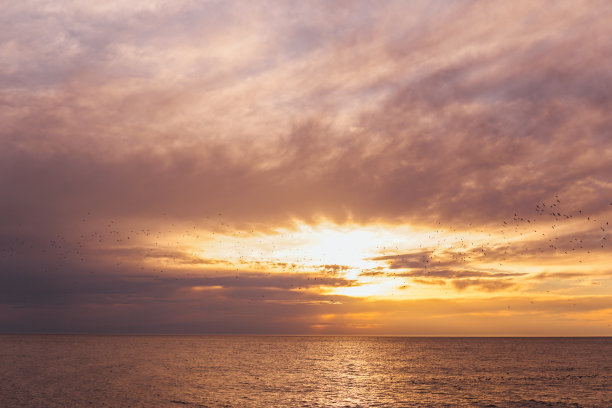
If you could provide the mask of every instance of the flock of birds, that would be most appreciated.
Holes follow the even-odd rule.
[[[511,224],[504,220],[504,226],[513,228],[515,233],[522,227],[528,226],[530,228],[518,234],[522,235],[528,232],[539,233],[543,237],[548,237],[546,247],[535,247],[540,252],[545,252],[546,248],[557,252],[561,252],[565,254],[582,249],[587,249],[586,253],[590,253],[598,247],[605,248],[608,236],[609,221],[598,219],[586,214],[582,209],[576,209],[569,211],[563,208],[560,198],[556,195],[554,202],[547,204],[543,202],[535,205],[535,218],[526,218],[514,213]],[[550,220],[547,224],[546,219]],[[575,228],[567,228],[572,226]]]
[[[436,245],[421,249],[420,261],[423,268],[476,262],[485,263],[487,258],[499,263],[527,256],[536,256],[578,254],[583,257],[607,246],[610,222],[593,217],[581,209],[568,210],[559,197],[555,196],[553,202],[540,202],[535,205],[531,217],[514,212],[510,218],[503,220],[499,229],[475,231],[488,234],[491,238],[488,242],[470,242],[474,238],[449,238],[448,232],[453,230],[439,227],[432,234]],[[159,223],[165,228],[129,228],[114,220],[108,220],[101,229],[98,221],[90,212],[82,217],[80,225],[71,233],[57,233],[45,240],[30,237],[23,233],[10,239],[5,236],[0,249],[0,261],[5,262],[23,257],[42,260],[45,264],[45,271],[56,270],[77,264],[86,264],[110,255],[115,258],[114,266],[121,266],[123,261],[138,258],[142,261],[153,259],[164,259],[170,263],[173,257],[179,257],[185,247],[185,240],[197,241],[205,229],[221,235],[234,234],[237,249],[240,245],[240,231],[231,231],[229,224],[223,221],[222,212],[206,220],[203,228],[197,225],[179,231],[173,222]],[[147,269],[154,263],[141,262],[140,269]],[[165,272],[162,266],[156,272]],[[240,262],[245,262],[243,255]],[[584,259],[576,261],[582,263]]]
[[[552,201],[535,203],[532,214],[526,215],[514,211],[512,216],[502,221],[498,228],[467,231],[477,234],[456,237],[457,228],[441,228],[441,222],[437,222],[437,228],[428,237],[428,243],[419,246],[415,252],[402,254],[398,248],[391,252],[384,248],[392,266],[399,269],[402,265],[402,259],[417,260],[423,269],[456,267],[469,264],[496,264],[501,267],[506,263],[519,262],[525,258],[545,258],[565,256],[572,257],[561,261],[567,264],[572,262],[583,263],[589,255],[605,249],[609,241],[610,221],[589,215],[586,210],[580,209],[568,210],[558,195]],[[478,238],[478,234],[489,237],[484,240]],[[599,211],[600,216],[611,212]]]

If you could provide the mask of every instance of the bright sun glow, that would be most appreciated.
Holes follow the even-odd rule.
[[[292,258],[314,264],[333,264],[367,268],[370,264],[366,259],[374,255],[383,245],[392,243],[392,237],[387,236],[381,231],[345,228],[341,229],[333,229],[329,227],[315,228],[304,226],[295,235],[288,233],[304,243],[300,248],[285,248],[274,253],[281,258]]]
[[[431,240],[428,236],[428,232],[420,232],[408,227],[369,226],[365,227],[354,225],[339,226],[325,223],[314,226],[299,224],[293,229],[278,229],[274,233],[243,236],[216,235],[214,239],[203,242],[186,243],[188,247],[196,248],[195,252],[203,258],[225,259],[237,264],[246,265],[263,265],[269,269],[274,269],[273,265],[290,265],[294,271],[300,270],[307,272],[320,267],[329,266],[341,266],[346,273],[356,274],[356,272],[380,266],[380,262],[373,261],[372,258],[388,254],[393,254],[426,244]]]
[[[187,264],[178,264],[170,258],[156,258],[154,262],[165,262],[164,267],[192,267],[196,265],[205,268],[214,268],[218,270],[251,271],[274,273],[297,273],[342,278],[354,282],[354,286],[332,287],[321,286],[319,290],[324,293],[360,297],[387,297],[400,298],[429,295],[431,291],[440,289],[429,285],[413,285],[410,277],[400,277],[402,270],[390,268],[388,259],[401,254],[437,251],[439,257],[449,256],[448,251],[464,251],[466,245],[473,247],[485,238],[480,234],[471,232],[468,243],[466,236],[443,230],[423,230],[408,226],[370,225],[366,227],[354,224],[337,225],[329,222],[324,222],[314,225],[298,223],[292,228],[282,228],[266,233],[232,233],[196,231],[166,237],[166,242],[189,256]],[[170,252],[171,247],[162,245]]]
[[[518,239],[530,231],[501,234],[480,231],[426,230],[404,225],[397,226],[377,225],[362,226],[354,224],[337,225],[329,222],[322,222],[315,225],[296,223],[293,228],[281,228],[263,233],[240,231],[210,231],[193,229],[180,235],[164,235],[163,241],[156,237],[157,255],[149,259],[161,269],[200,268],[204,270],[290,274],[303,274],[313,277],[342,279],[348,284],[339,286],[321,284],[307,289],[322,293],[358,297],[399,299],[423,297],[450,296],[459,292],[466,293],[471,291],[473,286],[484,285],[485,291],[489,288],[496,289],[495,285],[509,285],[503,278],[521,275],[535,275],[544,271],[564,273],[563,265],[548,264],[543,260],[541,265],[524,264],[511,258],[506,259],[503,253]],[[484,280],[480,277],[498,273],[502,280]],[[501,258],[490,257],[483,249],[500,252]],[[466,278],[455,285],[452,279],[467,274]],[[594,293],[599,287],[593,284],[589,286],[589,293]],[[185,258],[175,257],[176,251],[185,254]]]

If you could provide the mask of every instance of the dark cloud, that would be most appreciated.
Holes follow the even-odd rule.
[[[471,287],[475,287],[483,291],[488,292],[494,292],[507,289],[512,287],[516,285],[516,283],[510,280],[497,280],[469,279],[456,279],[452,281],[452,285],[459,290],[462,290]]]
[[[94,266],[66,264],[57,270],[43,270],[43,264],[38,267],[17,266],[11,270],[3,270],[0,276],[0,311],[0,320],[4,331],[46,331],[53,326],[56,331],[70,331],[155,332],[192,330],[211,333],[226,332],[268,332],[273,326],[284,327],[283,332],[308,332],[308,324],[285,325],[284,320],[329,309],[346,300],[343,296],[317,294],[319,288],[340,287],[359,285],[356,281],[320,275],[314,272],[310,274],[277,274],[236,271],[193,270],[189,271],[171,270],[164,272],[145,270],[134,271],[118,265]],[[254,328],[257,322],[262,322],[261,328]]]
[[[426,269],[417,269],[407,272],[393,273],[386,276],[411,278],[412,282],[427,285],[446,285],[447,282],[457,290],[461,291],[467,288],[475,288],[485,292],[493,292],[505,290],[517,286],[520,282],[525,273],[511,272],[498,272],[471,270],[452,270],[433,268]]]
[[[591,271],[587,273],[581,272],[577,272],[565,271],[563,272],[544,272],[533,275],[532,279],[538,280],[559,279],[563,280],[572,279],[591,279],[601,277],[609,277],[612,273],[611,271]]]
[[[488,271],[465,270],[444,270],[432,268],[431,270],[425,269],[399,273],[395,273],[391,276],[412,277],[419,277],[446,278],[444,279],[457,278],[479,277],[488,278],[515,277],[526,275],[523,273],[487,272]]]

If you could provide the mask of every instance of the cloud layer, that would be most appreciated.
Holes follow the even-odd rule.
[[[608,221],[612,222],[612,37],[609,26],[612,8],[606,1],[493,4],[391,1],[375,8],[368,2],[280,2],[265,6],[248,2],[106,2],[100,4],[35,1],[7,6],[0,19],[3,29],[0,39],[0,240],[4,252],[0,253],[4,327],[20,331],[34,321],[56,322],[43,329],[62,328],[70,308],[37,310],[42,302],[70,292],[68,282],[79,278],[73,307],[121,293],[121,300],[90,312],[110,321],[104,330],[127,330],[112,309],[143,308],[153,298],[173,300],[156,304],[172,316],[162,330],[203,330],[199,315],[228,307],[226,319],[209,323],[219,330],[269,332],[283,315],[292,332],[308,331],[315,320],[304,322],[338,300],[320,291],[296,292],[281,281],[308,288],[301,276],[289,273],[265,284],[242,264],[239,282],[189,280],[176,270],[178,281],[151,278],[150,260],[225,273],[234,267],[227,260],[191,254],[183,243],[154,248],[164,235],[181,236],[186,228],[207,234],[266,234],[301,223],[316,225],[323,219],[339,225],[411,225],[423,229],[494,234],[494,238],[445,251],[432,247],[381,254],[373,259],[382,269],[364,271],[360,276],[406,278],[405,285],[447,286],[459,293],[521,291],[539,280],[579,273],[610,286],[609,269],[601,265],[609,253]],[[240,315],[252,293],[273,291],[275,301],[296,300],[289,318],[277,302],[264,303],[255,316],[276,316],[256,330]],[[208,298],[174,303],[184,287],[222,287],[201,292]],[[351,287],[353,279],[337,272],[326,285]],[[432,259],[436,266],[424,268],[423,257]],[[91,330],[84,316],[79,330]],[[366,307],[345,299],[356,311]],[[115,259],[133,260],[117,267]],[[193,317],[173,321],[180,313]],[[510,237],[526,234],[522,242]]]

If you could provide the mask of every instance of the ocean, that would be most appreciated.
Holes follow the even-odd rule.
[[[207,336],[176,336],[16,335],[0,335],[0,407],[612,407],[612,338],[429,338],[395,337]]]

